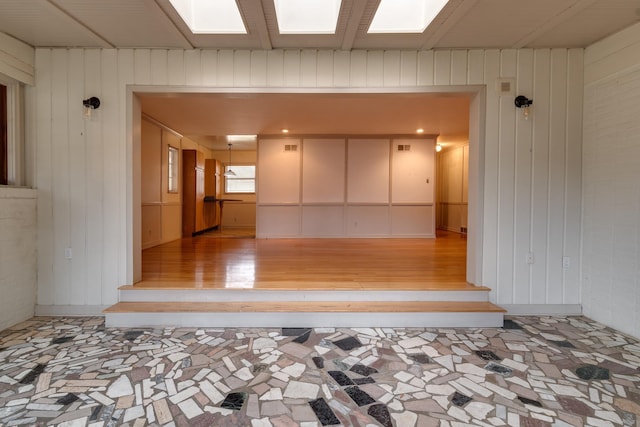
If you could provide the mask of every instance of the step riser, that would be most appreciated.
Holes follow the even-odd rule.
[[[398,313],[310,313],[302,312],[280,313],[168,313],[106,313],[105,320],[106,327],[163,327],[167,326],[184,327],[247,327],[288,327],[503,327],[503,313],[454,312]]]
[[[252,302],[271,302],[294,301],[306,302],[311,301],[453,301],[484,302],[489,301],[489,291],[483,291],[275,291],[247,290],[200,290],[149,289],[145,290],[120,290],[119,302],[231,302],[235,301]]]

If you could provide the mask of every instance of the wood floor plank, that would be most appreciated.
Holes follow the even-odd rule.
[[[466,239],[459,234],[439,231],[436,239],[402,239],[398,238],[372,239],[254,239],[249,236],[234,238],[214,232],[191,238],[182,239],[145,250],[142,255],[142,282],[135,284],[136,288],[162,288],[171,289],[186,288],[209,289],[265,289],[274,290],[297,289],[365,290],[400,289],[405,290],[442,289],[468,289],[470,285],[466,281]]]

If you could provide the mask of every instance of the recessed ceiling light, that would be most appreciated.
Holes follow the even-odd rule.
[[[229,143],[238,142],[255,142],[257,139],[257,135],[227,135],[226,138]]]
[[[373,19],[369,28],[368,33],[422,33],[429,25],[447,3],[449,0],[381,0]]]
[[[418,134],[424,133],[424,129],[420,128],[416,130],[416,133],[420,133]]]
[[[287,133],[290,131],[287,129],[282,129],[282,133]]]
[[[173,6],[193,34],[248,34],[237,5],[236,0],[169,0]]]
[[[275,10],[280,34],[335,34],[341,4],[341,0],[274,0]]]

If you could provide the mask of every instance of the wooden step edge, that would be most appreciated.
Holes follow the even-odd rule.
[[[478,312],[505,313],[507,311],[489,302],[426,301],[396,302],[381,301],[369,302],[295,302],[155,302],[120,302],[104,310],[104,314],[123,313],[222,313],[245,312],[266,313],[299,312],[319,313],[328,312],[381,313],[409,313],[434,312],[449,313],[463,312],[467,313]]]
[[[287,286],[278,287],[277,285],[270,287],[245,288],[239,287],[235,288],[231,287],[208,287],[205,285],[202,287],[186,286],[177,282],[159,282],[166,284],[160,285],[146,285],[142,286],[130,285],[119,286],[118,290],[123,291],[215,291],[223,292],[236,291],[245,291],[250,292],[263,291],[267,292],[272,291],[289,291],[294,292],[307,291],[311,292],[330,291],[375,291],[382,292],[386,291],[391,292],[414,291],[430,291],[455,292],[459,291],[472,292],[488,292],[492,290],[488,287],[469,284],[465,286],[443,284],[439,285],[425,284],[424,287],[417,288],[415,283],[404,287],[402,283],[395,283],[389,284],[383,287],[364,283],[359,287],[355,287],[353,281],[344,287],[339,287],[341,282],[331,283],[306,283],[302,286],[295,287]]]

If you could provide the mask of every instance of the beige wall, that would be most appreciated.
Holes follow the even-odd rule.
[[[437,166],[437,216],[436,220],[438,228],[450,231],[458,232],[462,232],[461,227],[467,228],[468,200],[468,155],[469,149],[468,145],[445,148],[436,156]]]
[[[141,141],[141,200],[142,248],[145,249],[181,238],[182,206],[182,184],[179,177],[178,193],[168,193],[168,150],[170,146],[179,149],[181,154],[183,149],[195,149],[204,153],[206,158],[211,158],[212,154],[210,150],[162,125],[149,118],[144,118],[142,122]],[[179,168],[182,166],[180,154]],[[181,170],[177,176],[181,177]]]

